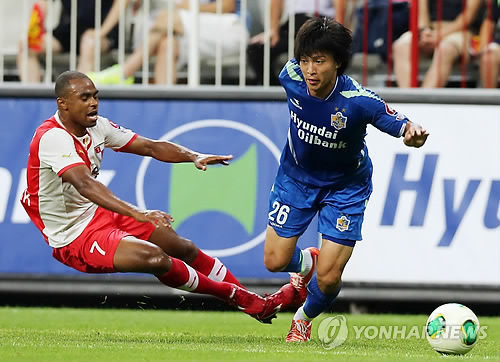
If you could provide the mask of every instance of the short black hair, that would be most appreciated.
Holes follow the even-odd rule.
[[[296,36],[294,54],[296,60],[300,61],[301,57],[306,56],[311,56],[318,52],[330,54],[339,66],[337,74],[342,75],[348,66],[351,59],[351,55],[352,35],[350,30],[338,22],[331,18],[325,17],[312,17],[303,24],[298,31]]]
[[[88,76],[83,73],[76,71],[75,71],[69,70],[71,71],[66,71],[59,75],[57,78],[55,82],[55,94],[57,98],[63,98],[66,96],[67,92],[68,86],[71,80],[76,79],[88,78]]]

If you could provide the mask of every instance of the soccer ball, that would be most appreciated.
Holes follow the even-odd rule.
[[[461,304],[452,303],[442,305],[433,311],[429,317],[426,324],[426,333],[427,339],[433,349],[440,353],[449,354],[464,354],[471,350],[477,343],[480,326],[477,316],[467,307]]]

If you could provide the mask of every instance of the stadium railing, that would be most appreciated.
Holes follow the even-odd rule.
[[[196,32],[191,32],[194,38],[189,43],[194,45],[189,50],[189,65],[179,71],[178,78],[192,87],[202,84],[211,84],[217,87],[228,84],[244,87],[254,78],[253,70],[247,65],[246,52],[246,39],[241,38],[239,54],[222,59],[219,43],[216,52],[215,59],[200,59],[197,46]],[[0,17],[2,26],[5,30],[0,38],[0,83],[6,80],[16,80],[18,75],[15,62],[19,34],[26,34],[30,9],[34,0],[24,0],[20,2],[2,2]],[[123,1],[119,27],[119,44],[118,49],[102,56],[96,51],[95,66],[97,71],[115,63],[124,64],[127,55],[133,50],[132,38],[138,39],[145,43],[148,41],[147,30],[153,19],[151,16],[153,0],[142,0],[142,7],[136,12],[126,7]],[[368,54],[365,48],[362,53],[354,54],[353,61],[348,72],[364,84],[372,87],[397,85],[392,70],[391,47],[388,43],[386,62],[378,54]],[[41,58],[44,65],[44,83],[52,83],[57,74],[67,69],[75,69],[77,60],[76,37],[76,27],[72,27],[71,48],[69,54],[53,54],[50,50]],[[270,0],[240,0],[242,19],[249,15],[252,20],[250,35],[263,31],[270,34]],[[449,86],[478,87],[478,62],[472,62],[464,68],[464,64],[457,64],[450,77]],[[144,85],[149,84],[152,77],[152,69],[155,59],[144,52],[142,70],[136,73],[136,79]],[[59,0],[48,1],[49,6],[46,23],[48,33],[56,24],[60,7]],[[265,40],[263,79],[265,88],[269,86],[270,68],[269,64],[270,50],[269,35]],[[361,0],[349,1],[345,0],[346,14],[354,29],[355,21],[353,7],[368,7],[368,1]],[[293,17],[290,16],[289,48],[288,59],[292,56],[294,36],[293,25]],[[429,65],[429,61],[419,61],[418,73],[419,80]],[[196,19],[199,0],[191,0],[192,16]],[[173,10],[175,0],[163,0],[166,9]],[[173,59],[172,47],[168,47],[167,59]],[[168,79],[167,84],[172,85],[172,75],[167,68]],[[95,16],[97,20],[102,19],[98,5]],[[368,30],[364,23],[363,28],[365,38]],[[218,0],[218,11],[221,11],[221,0]],[[173,34],[172,25],[166,33]],[[101,26],[97,26],[96,30],[99,35]],[[46,48],[51,49],[50,40]],[[71,13],[75,20],[77,13]],[[392,27],[390,17],[388,27]],[[96,48],[101,46],[97,40]],[[90,0],[99,3],[102,0]]]

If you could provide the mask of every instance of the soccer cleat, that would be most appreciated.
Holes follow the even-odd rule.
[[[255,293],[249,291],[234,284],[232,292],[227,301],[228,304],[235,306],[240,310],[254,318],[262,322],[258,316],[263,312],[265,304],[265,299],[259,295]]]
[[[39,4],[35,3],[33,7],[30,19],[28,31],[28,48],[38,53],[43,49],[42,40],[45,33],[46,33],[44,25],[44,15],[42,10]]]
[[[129,77],[125,79],[121,79],[122,74],[122,70],[120,64],[116,64],[99,72],[91,72],[87,74],[90,79],[97,85],[129,85],[134,83],[134,77]]]
[[[302,342],[309,341],[311,337],[312,321],[300,319],[297,320],[292,320],[291,328],[286,338],[286,342]]]
[[[290,284],[293,285],[297,292],[296,299],[295,297],[294,305],[298,306],[302,305],[305,301],[307,297],[307,291],[306,287],[312,278],[314,274],[316,267],[319,251],[316,247],[311,247],[304,249],[303,253],[304,252],[309,252],[312,258],[312,265],[308,273],[304,276],[298,273],[290,273]]]
[[[285,310],[292,305],[296,297],[297,292],[293,286],[289,283],[280,288],[278,291],[273,294],[269,295],[265,298],[265,304],[262,312],[257,315],[257,319],[263,323],[270,324],[272,323],[272,319],[276,317],[277,312]]]

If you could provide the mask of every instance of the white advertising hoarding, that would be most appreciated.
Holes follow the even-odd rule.
[[[391,104],[393,108],[429,129],[431,134],[425,146],[419,149],[405,147],[401,139],[394,139],[370,126],[366,140],[374,166],[373,184],[374,191],[368,205],[363,226],[363,241],[358,243],[344,273],[344,281],[403,283],[500,285],[500,216],[499,212],[500,184],[500,106],[417,104]]]

